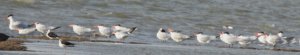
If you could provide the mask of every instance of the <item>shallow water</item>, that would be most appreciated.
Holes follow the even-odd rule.
[[[274,33],[278,32],[280,30],[284,31],[288,36],[298,37],[298,33],[300,33],[299,17],[300,11],[296,11],[300,9],[300,0],[0,0],[0,17],[4,17],[9,14],[15,14],[15,19],[31,23],[36,22],[40,22],[45,24],[57,26],[63,26],[58,31],[60,35],[76,35],[71,32],[71,28],[67,27],[68,24],[73,23],[83,25],[89,27],[99,24],[104,24],[110,26],[113,24],[121,24],[128,27],[138,27],[138,31],[134,32],[134,35],[132,35],[125,41],[131,41],[147,43],[155,44],[160,45],[178,45],[170,40],[166,43],[161,42],[157,40],[155,36],[157,31],[160,27],[164,28],[171,27],[184,33],[190,35],[194,32],[202,31],[206,34],[214,35],[221,31],[229,31],[235,34],[239,34],[252,35],[254,32],[263,31]],[[2,33],[6,33],[13,36],[17,36],[14,31],[8,30],[8,23],[4,19],[0,19],[0,29]],[[190,40],[182,42],[190,45],[197,45],[196,40]],[[223,30],[222,27],[224,25],[230,25],[235,28],[232,30]],[[207,46],[223,45],[223,43],[219,43],[219,40]],[[272,27],[273,23],[276,26]],[[69,34],[62,34],[67,33]]]

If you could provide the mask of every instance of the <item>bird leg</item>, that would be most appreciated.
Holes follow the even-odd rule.
[[[233,44],[229,44],[229,48],[233,48]]]
[[[78,41],[78,42],[81,41],[81,37],[80,36],[82,35],[77,35]]]
[[[166,43],[168,41],[165,40],[161,40],[162,43]]]
[[[43,37],[45,36],[44,33],[40,33],[40,36]]]
[[[64,55],[66,55],[66,47],[64,47]]]
[[[272,49],[276,49],[276,42],[272,47]]]
[[[117,43],[122,43],[123,39],[120,39],[115,42]]]

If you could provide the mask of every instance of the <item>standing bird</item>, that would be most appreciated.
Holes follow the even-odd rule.
[[[8,40],[9,36],[3,33],[0,33],[0,42]]]
[[[36,32],[36,28],[35,27],[31,27],[31,28],[17,29],[15,30],[19,33],[18,34],[24,35],[29,34],[32,34],[35,30]]]
[[[22,29],[31,27],[35,24],[30,24],[19,21],[14,20],[13,15],[14,14],[11,14],[7,16],[7,18],[9,21],[9,29],[12,30]]]
[[[233,44],[237,43],[237,37],[232,34],[231,34],[228,32],[222,32],[220,35],[220,37],[221,41],[222,41],[227,44],[230,46],[228,47],[233,46]]]
[[[203,34],[203,32],[198,32],[193,34],[196,36],[198,42],[202,44],[206,44],[211,42],[210,41],[212,40],[212,37],[208,35]]]
[[[160,28],[157,33],[157,38],[160,40],[165,41],[169,39],[170,38],[168,33],[166,32],[167,31],[162,28]]]
[[[172,39],[176,42],[180,42],[186,39],[190,38],[190,36],[183,34],[173,30],[172,28],[168,28],[168,30],[170,33],[171,39]]]
[[[116,39],[118,39],[118,41],[116,41],[120,43],[127,38],[130,33],[123,31],[114,31],[116,32],[111,33],[115,35]]]
[[[267,36],[268,35],[263,32],[259,32],[254,35],[258,38],[258,40],[262,45],[266,45],[267,43],[266,38]]]
[[[80,36],[86,34],[84,33],[89,33],[95,31],[90,28],[84,27],[79,25],[71,24],[72,25],[68,25],[73,28],[73,32],[74,32],[78,35],[79,41],[81,39]]]
[[[47,31],[51,29],[57,29],[61,27],[57,27],[45,25],[41,23],[37,22],[34,23],[37,30],[38,31],[42,33],[42,35],[46,34]]]
[[[101,35],[106,37],[110,38],[111,36],[112,31],[111,31],[110,27],[107,27],[101,24],[101,25],[96,26],[98,29]]]
[[[256,40],[257,37],[253,36],[242,36],[241,34],[237,36],[237,40],[238,42],[242,47],[246,47],[250,44],[251,44],[252,41]]]
[[[54,30],[53,29],[49,29],[48,31],[47,29],[46,36],[47,37],[50,39],[59,38],[61,36],[59,36],[55,33],[50,30]]]
[[[277,35],[273,35],[269,34],[266,38],[266,42],[274,48],[275,48],[277,44],[280,39]]]
[[[284,42],[281,44],[288,44],[286,45],[290,46],[290,44],[295,43],[296,39],[295,37],[288,37],[283,34],[283,31],[279,31],[277,34],[278,37],[280,37],[280,40]]]
[[[25,35],[34,34],[32,33],[36,31],[36,28],[35,27],[31,27],[31,28],[18,29],[15,31],[17,31],[19,35]],[[26,35],[25,37],[25,39],[27,39]]]
[[[75,47],[75,44],[62,39],[59,39],[59,47],[60,47],[64,48],[65,52],[64,50],[64,55],[66,55],[66,47]]]
[[[137,30],[137,27],[127,28],[128,27],[123,27],[119,24],[115,24],[117,25],[113,25],[112,29],[114,30],[112,31],[119,31],[131,33],[136,30]]]

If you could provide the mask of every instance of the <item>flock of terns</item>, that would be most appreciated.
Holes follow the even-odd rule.
[[[229,32],[224,32],[218,33],[220,34],[216,36],[212,35],[206,35],[202,33],[204,32],[195,32],[193,36],[186,35],[177,31],[176,31],[171,28],[166,29],[160,28],[157,33],[157,38],[160,40],[165,41],[171,39],[176,42],[181,42],[188,39],[193,37],[194,36],[195,36],[198,42],[202,44],[206,44],[210,43],[211,40],[214,40],[219,39],[225,43],[228,44],[229,47],[234,44],[239,44],[242,46],[247,46],[253,42],[254,41],[258,40],[258,42],[259,42],[265,46],[270,46],[274,47],[278,44],[288,44],[293,43],[300,42],[299,38],[293,37],[288,37],[284,36],[282,31],[278,31],[277,35],[268,34],[264,32],[258,32],[254,34],[256,35],[251,36],[247,36],[230,34]],[[59,39],[59,46],[64,48],[67,47],[71,47],[75,45],[75,44],[72,43],[62,39],[57,35],[53,31],[60,28],[60,27],[46,25],[38,22],[32,23],[34,24],[29,24],[19,21],[18,21],[13,18],[13,14],[9,14],[6,19],[9,21],[9,29],[18,32],[18,34],[24,35],[29,34],[33,32],[37,31],[44,35],[50,39],[55,39],[55,38]],[[118,42],[121,41],[122,41],[135,31],[137,30],[137,27],[124,27],[119,24],[116,24],[111,27],[110,27],[105,26],[101,24],[94,27],[97,27],[99,32],[102,35],[100,36],[111,37],[113,34],[117,40],[118,38]],[[77,34],[78,36],[79,37],[87,33],[95,32],[96,31],[91,28],[85,27],[80,25],[72,24],[68,25],[72,28],[73,28],[73,32]],[[223,26],[224,29],[233,29],[233,27],[229,26]]]

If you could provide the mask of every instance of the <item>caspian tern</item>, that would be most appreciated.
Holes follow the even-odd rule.
[[[229,45],[230,48],[230,44],[232,47],[234,43],[235,45],[237,42],[237,37],[232,34],[231,34],[228,32],[222,32],[220,35],[220,39],[225,43]]]
[[[169,39],[170,37],[170,36],[166,31],[165,29],[161,28],[160,28],[157,33],[157,38],[160,40],[165,41]]]
[[[22,35],[29,34],[30,34],[34,32],[35,30],[36,32],[36,28],[35,27],[31,27],[31,28],[18,29],[15,31],[19,32],[17,33]]]
[[[107,27],[102,24],[100,25],[97,26],[97,27],[101,35],[102,35],[109,38],[111,37],[112,29],[111,31],[110,27]]]
[[[277,35],[273,35],[269,34],[266,38],[266,42],[274,48],[275,48],[277,44],[280,39]]]
[[[278,38],[279,36],[282,42],[283,41],[282,45],[283,44],[287,44],[289,46],[291,44],[295,43],[296,39],[295,37],[288,37],[284,35],[283,31],[279,31],[277,34]]]
[[[116,31],[111,34],[114,34],[116,38],[117,39],[119,40],[116,42],[120,42],[124,40],[128,37],[130,33],[123,31],[119,31],[121,30],[117,31]]]
[[[250,44],[251,44],[252,41],[256,40],[257,37],[253,36],[242,36],[241,34],[237,36],[237,40],[238,42],[242,47],[246,47]]]
[[[72,24],[68,26],[72,27],[74,32],[78,35],[82,35],[89,32],[91,32],[95,31],[90,28],[85,27],[78,25]]]
[[[258,37],[258,41],[264,45],[268,44],[267,43],[266,39],[267,35],[263,32],[259,32],[257,33],[256,34],[257,39]]]
[[[190,36],[183,34],[173,30],[172,28],[168,28],[168,30],[170,33],[171,39],[172,39],[176,42],[180,42],[186,39],[190,38]]]
[[[137,30],[137,27],[134,27],[130,28],[124,27],[119,24],[115,24],[115,26],[114,24],[112,28],[114,32],[115,31],[119,31],[131,33],[136,30]]]
[[[23,29],[28,28],[33,26],[35,24],[29,24],[19,21],[14,20],[13,15],[14,14],[11,14],[7,16],[7,18],[9,21],[9,29],[12,30]]]
[[[73,28],[73,32],[77,34],[80,41],[81,37],[79,36],[86,34],[86,33],[90,33],[94,31],[95,30],[93,30],[90,28],[84,27],[79,25],[71,24],[72,25],[68,25]]]
[[[205,44],[210,43],[210,42],[212,38],[211,36],[203,34],[203,32],[198,32],[193,34],[196,36],[198,42],[202,44]]]

